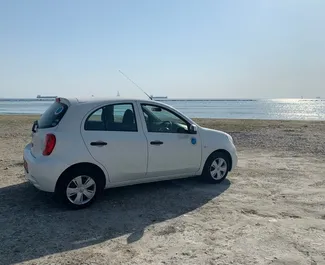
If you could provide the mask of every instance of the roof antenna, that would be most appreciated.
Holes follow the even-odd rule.
[[[153,100],[152,96],[150,96],[138,85],[127,76],[120,70],[118,71],[131,82],[145,94],[149,97],[150,100]]]

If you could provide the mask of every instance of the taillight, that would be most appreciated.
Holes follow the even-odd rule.
[[[46,156],[50,155],[52,152],[56,144],[56,138],[54,134],[47,134],[45,140],[45,147],[43,151],[43,155]]]

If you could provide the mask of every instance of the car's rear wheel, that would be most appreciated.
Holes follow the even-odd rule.
[[[206,181],[210,183],[219,183],[223,181],[227,176],[230,168],[230,163],[229,158],[226,153],[218,151],[217,151],[210,155],[206,161],[202,174],[202,178]]]
[[[71,208],[75,209],[79,209],[84,208],[88,206],[94,202],[103,189],[102,183],[98,177],[92,173],[87,171],[83,172],[78,170],[71,172],[67,172],[62,178],[58,185],[56,192],[57,198]]]

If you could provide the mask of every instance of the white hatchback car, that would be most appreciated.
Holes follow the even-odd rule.
[[[163,103],[149,100],[127,99],[99,99],[91,98],[83,100],[74,98],[58,98],[34,124],[32,130],[32,141],[24,148],[24,166],[27,179],[38,189],[48,192],[54,192],[57,197],[74,208],[82,208],[90,205],[102,191],[107,188],[172,179],[199,176],[211,183],[218,183],[225,179],[227,175],[237,164],[237,156],[232,137],[224,132],[201,127],[193,121],[172,107]]]

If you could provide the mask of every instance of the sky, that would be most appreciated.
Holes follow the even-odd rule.
[[[268,98],[325,97],[325,0],[136,0],[88,0],[57,0],[53,1],[33,0],[26,1],[10,0],[0,0],[0,97],[34,97],[38,94],[60,96],[116,96],[118,90],[122,97],[134,97],[145,98],[144,94],[122,75],[119,69],[149,94],[174,98]]]

